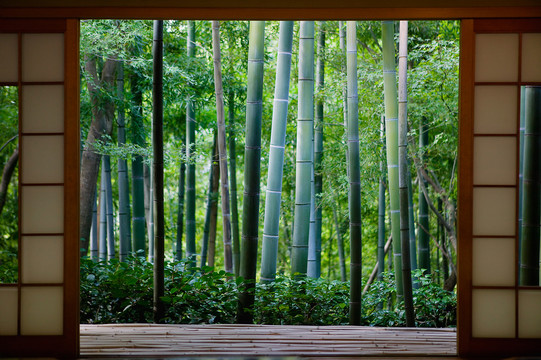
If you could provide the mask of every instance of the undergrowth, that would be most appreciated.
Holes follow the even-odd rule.
[[[141,257],[132,257],[127,261],[94,262],[83,258],[81,262],[81,323],[152,323],[153,265]],[[348,325],[349,283],[307,278],[297,279],[279,274],[275,282],[268,284],[257,284],[253,312],[255,323],[262,324],[303,325]],[[237,309],[237,295],[245,281],[223,271],[214,271],[210,267],[188,268],[186,262],[165,262],[165,296],[162,298],[167,308],[164,323],[190,324],[234,323]],[[456,295],[442,289],[434,283],[429,275],[424,275],[418,270],[414,274],[414,300],[417,327],[456,327]],[[403,303],[394,301],[396,294],[393,273],[386,273],[383,281],[374,283],[362,299],[363,312],[362,319],[363,325],[378,326],[405,326]]]

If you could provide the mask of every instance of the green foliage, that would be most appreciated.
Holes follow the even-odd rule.
[[[254,310],[254,319],[256,323],[279,325],[341,325],[348,324],[349,283],[337,281],[329,281],[320,279],[304,278],[298,279],[279,275],[274,283],[264,284],[259,284],[256,290],[256,300]]]
[[[81,323],[152,323],[152,278],[153,264],[140,257],[131,256],[125,263],[114,260],[108,262],[94,262],[88,259],[81,259]],[[291,325],[348,325],[349,283],[345,282],[306,278],[296,279],[279,274],[274,283],[256,285],[255,301],[252,311],[256,324]],[[209,267],[187,269],[186,262],[165,261],[165,295],[163,299],[166,305],[164,323],[188,324],[209,323],[234,323],[237,309],[237,291],[244,289],[244,281],[222,271],[214,271]],[[447,327],[456,325],[456,295],[441,289],[430,277],[417,270],[413,277],[420,285],[414,292],[415,311],[417,315],[417,326],[428,327]],[[391,309],[379,309],[378,305],[396,296],[393,273],[385,273],[383,282],[375,282],[363,299],[363,325],[378,326],[404,326],[403,305],[399,304]]]
[[[413,288],[413,299],[416,318],[416,326],[421,327],[452,327],[456,326],[456,308],[457,302],[456,293],[446,291],[432,281],[432,276],[429,274],[424,274],[421,268],[412,272],[413,282],[420,285]],[[394,273],[383,273],[384,280],[374,282],[363,299],[364,313],[363,319],[372,326],[405,326],[404,307],[404,303],[400,302],[395,306],[390,309],[385,307],[381,308],[381,305],[388,304],[390,300],[396,298],[396,291]]]
[[[5,203],[0,216],[0,283],[17,283],[18,273],[17,267],[18,259],[18,166],[12,175],[6,195]],[[0,179],[5,165],[18,145],[18,89],[14,86],[0,86]]]
[[[131,256],[124,262],[113,260],[108,262],[94,262],[88,259],[81,259],[81,311],[80,315],[82,323],[117,323],[152,322],[153,264],[141,257]],[[170,323],[233,323],[236,309],[236,295],[240,282],[236,282],[224,272],[214,272],[210,267],[186,269],[186,262],[165,262],[165,295],[162,299],[166,305],[166,316],[163,322]]]

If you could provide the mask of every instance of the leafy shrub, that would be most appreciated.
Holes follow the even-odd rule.
[[[152,321],[153,275],[153,264],[140,257],[131,257],[125,263],[114,259],[107,262],[96,262],[86,259],[81,260],[81,323],[146,323]],[[257,284],[255,292],[254,319],[258,324],[295,325],[343,325],[349,323],[349,283],[319,279],[302,278],[298,279],[279,275],[273,283]],[[211,267],[187,268],[186,262],[171,262],[165,261],[165,295],[163,299],[165,307],[165,323],[235,323],[238,293],[244,286],[243,280],[223,271],[213,271]],[[415,271],[414,278],[417,285],[413,292],[417,326],[428,327],[447,327],[456,325],[456,296],[433,283],[430,275],[425,275],[420,271]],[[384,273],[384,281],[374,283],[363,298],[363,325],[380,326],[405,326],[403,302],[388,309],[389,299],[397,298],[393,273]]]
[[[81,306],[80,318],[82,323],[143,323],[152,322],[153,292],[153,264],[140,257],[131,257],[124,263],[115,259],[108,262],[96,262],[86,259],[81,260]],[[165,296],[162,298],[166,307],[166,315],[163,320],[167,323],[233,323],[236,314],[238,283],[228,274],[223,271],[212,271],[211,267],[186,269],[186,262],[165,262]]]
[[[267,284],[258,284],[256,291],[256,297],[254,309],[254,319],[256,323],[282,325],[280,324],[299,325],[340,325],[348,323],[349,285],[343,282],[309,278],[297,279],[278,275],[275,282]]]
[[[416,270],[412,272],[414,286],[413,291],[413,298],[416,320],[416,326],[421,327],[451,327],[456,326],[456,306],[457,302],[455,293],[444,290],[440,286],[433,282],[430,274],[423,274],[422,270]],[[384,273],[384,280],[375,282],[363,298],[363,319],[373,326],[405,326],[404,303],[400,301],[393,309],[386,308],[386,304],[388,304],[390,299],[396,299],[396,289],[394,275],[393,273]]]

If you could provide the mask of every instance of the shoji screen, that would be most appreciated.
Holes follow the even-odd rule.
[[[520,120],[521,88],[530,85],[541,85],[541,19],[524,20],[462,20],[461,58],[460,180],[459,189],[459,351],[461,356],[480,354],[511,355],[539,353],[541,346],[541,287],[520,287],[518,279],[519,253],[518,226]]]
[[[19,214],[18,279],[16,284],[0,284],[0,356],[78,356],[79,331],[78,316],[78,212],[78,147],[79,141],[78,112],[78,40],[79,36],[78,21],[67,20],[49,21],[0,20],[0,86],[14,86],[18,87],[19,127],[18,135],[19,157]]]

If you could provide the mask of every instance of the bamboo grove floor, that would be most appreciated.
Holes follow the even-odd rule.
[[[104,357],[124,358],[131,357],[155,358],[160,357],[205,357],[209,358],[238,357],[301,357],[305,358],[374,356],[405,357],[456,357],[456,331],[452,329],[402,328],[383,328],[340,326],[283,326],[261,325],[188,325],[118,324],[113,325],[80,325],[81,358]]]

